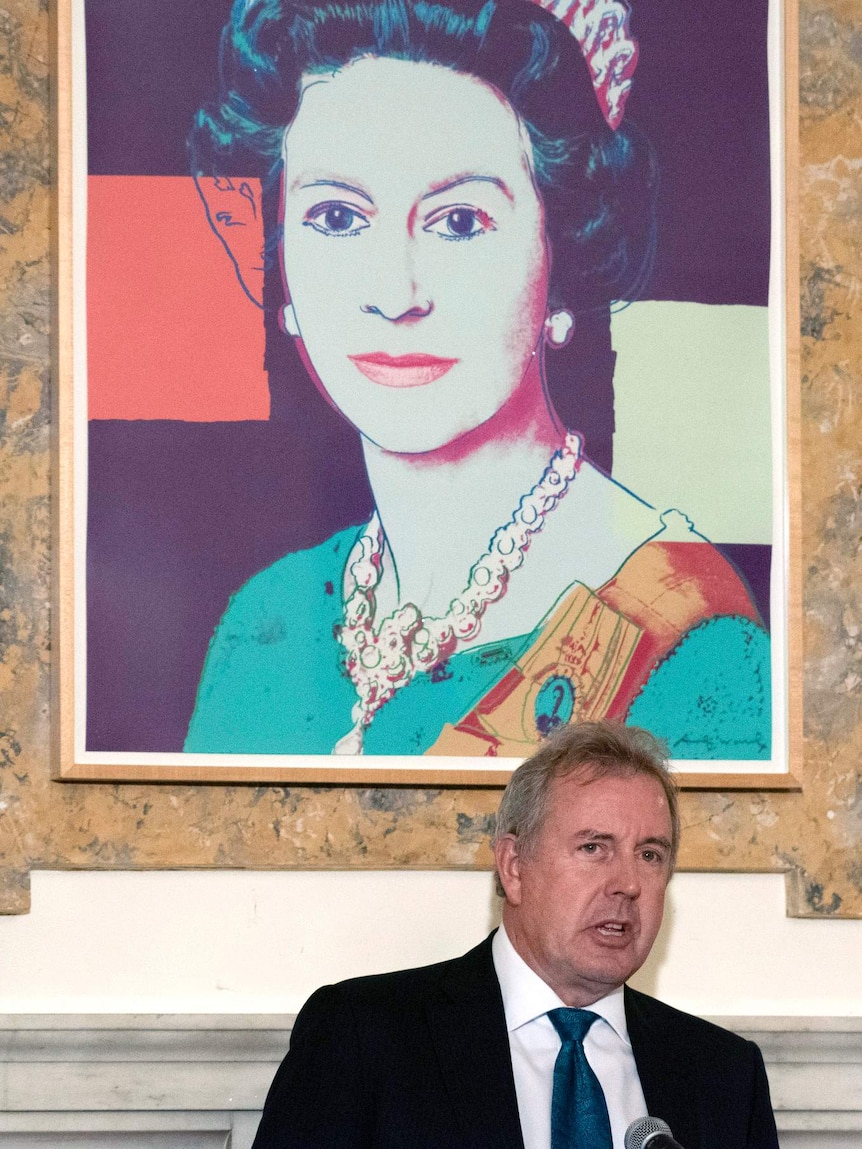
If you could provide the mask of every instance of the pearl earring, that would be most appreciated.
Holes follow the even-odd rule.
[[[560,349],[566,346],[571,340],[575,326],[575,319],[572,313],[566,309],[558,309],[550,314],[545,320],[544,325],[545,342],[550,346],[556,349]]]
[[[291,303],[287,303],[282,307],[281,318],[281,326],[286,335],[299,338],[300,332],[294,309]]]

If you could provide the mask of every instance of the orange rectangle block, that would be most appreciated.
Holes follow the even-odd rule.
[[[88,180],[87,301],[88,347],[88,415],[100,419],[171,419],[189,421],[219,421],[265,419],[269,417],[269,389],[264,367],[264,314],[243,291],[226,250],[208,223],[204,206],[191,177],[90,176]]]

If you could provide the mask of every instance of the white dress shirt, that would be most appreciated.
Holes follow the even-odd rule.
[[[551,1109],[554,1065],[561,1046],[561,1040],[547,1014],[551,1010],[565,1005],[551,988],[518,954],[501,926],[492,942],[493,960],[501,988],[513,1068],[518,1107],[525,1149],[551,1149]],[[608,1107],[614,1149],[624,1149],[624,1134],[631,1122],[647,1114],[647,1110],[628,1035],[622,986],[587,1008],[600,1016],[591,1026],[584,1040],[585,1054],[602,1087]]]

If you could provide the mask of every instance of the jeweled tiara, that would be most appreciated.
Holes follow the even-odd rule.
[[[590,71],[597,98],[606,122],[615,130],[620,124],[638,60],[638,45],[631,35],[629,26],[630,10],[625,0],[534,0],[568,27],[579,43]]]

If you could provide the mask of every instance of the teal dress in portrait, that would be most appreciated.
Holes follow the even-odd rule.
[[[184,748],[187,752],[249,754],[330,754],[337,741],[350,730],[356,693],[345,669],[336,631],[342,619],[342,589],[346,561],[361,527],[349,527],[314,548],[289,554],[251,578],[231,599],[210,643]],[[769,759],[771,750],[770,641],[740,583],[731,596],[732,613],[716,610],[698,577],[694,623],[665,651],[638,670],[637,649],[618,675],[623,691],[587,716],[612,715],[647,728],[667,741],[672,757],[680,759]],[[526,752],[518,746],[470,734],[473,728],[463,717],[489,710],[482,700],[494,699],[500,683],[511,681],[514,667],[527,665],[547,623],[544,618],[533,632],[502,642],[466,646],[428,672],[419,674],[378,711],[364,735],[365,755],[415,755],[450,752],[441,733],[466,730],[456,751],[477,754]],[[530,734],[535,740],[552,697],[564,676],[548,676],[546,689],[526,694]],[[674,614],[683,591],[678,565],[663,577],[659,626]],[[619,572],[606,597],[614,603],[614,617],[624,617],[631,597],[621,599]],[[711,545],[702,541],[696,554],[722,564],[721,579],[738,578]],[[640,618],[633,633],[640,634],[651,625]],[[592,592],[572,584],[593,602]],[[573,702],[560,718],[572,718]]]

